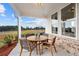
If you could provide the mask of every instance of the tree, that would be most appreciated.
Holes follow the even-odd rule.
[[[14,31],[18,30],[18,26],[0,26],[0,30],[1,32],[4,31]]]

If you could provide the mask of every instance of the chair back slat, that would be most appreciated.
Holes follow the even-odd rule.
[[[53,39],[52,45],[54,45],[56,40],[56,35]]]

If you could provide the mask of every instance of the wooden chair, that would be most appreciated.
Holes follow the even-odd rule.
[[[36,52],[38,55],[37,43],[37,42],[32,41],[28,41],[28,45],[30,54],[29,53],[30,57],[32,52],[36,47]]]
[[[26,40],[24,39],[20,39],[20,44],[21,46],[20,57],[24,48],[25,49],[29,51],[31,53],[29,54],[31,57],[31,54],[35,47],[37,51],[37,49],[36,46],[37,48],[36,42],[33,42],[27,41],[27,37],[32,35],[30,34],[26,36]]]
[[[53,56],[52,47],[54,47],[56,53],[57,51],[55,46],[56,36],[51,40],[52,39],[47,39],[47,41],[46,42],[42,42],[42,54],[43,52],[43,47],[50,48],[51,53]],[[52,42],[49,42],[50,41]]]
[[[21,56],[23,49],[29,50],[28,49],[27,40],[20,39],[20,43],[21,47],[20,56]]]

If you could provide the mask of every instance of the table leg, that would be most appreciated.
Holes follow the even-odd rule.
[[[39,44],[39,55],[41,55],[40,50],[40,41]]]
[[[38,54],[38,46],[36,42],[36,54]]]
[[[40,43],[40,41],[38,47],[39,47],[38,51],[39,49],[39,55],[41,55],[41,52]]]

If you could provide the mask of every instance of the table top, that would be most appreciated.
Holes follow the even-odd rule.
[[[27,40],[32,41],[43,41],[47,39],[47,37],[43,35],[40,35],[40,38],[36,38],[36,36],[31,36],[27,37]]]

